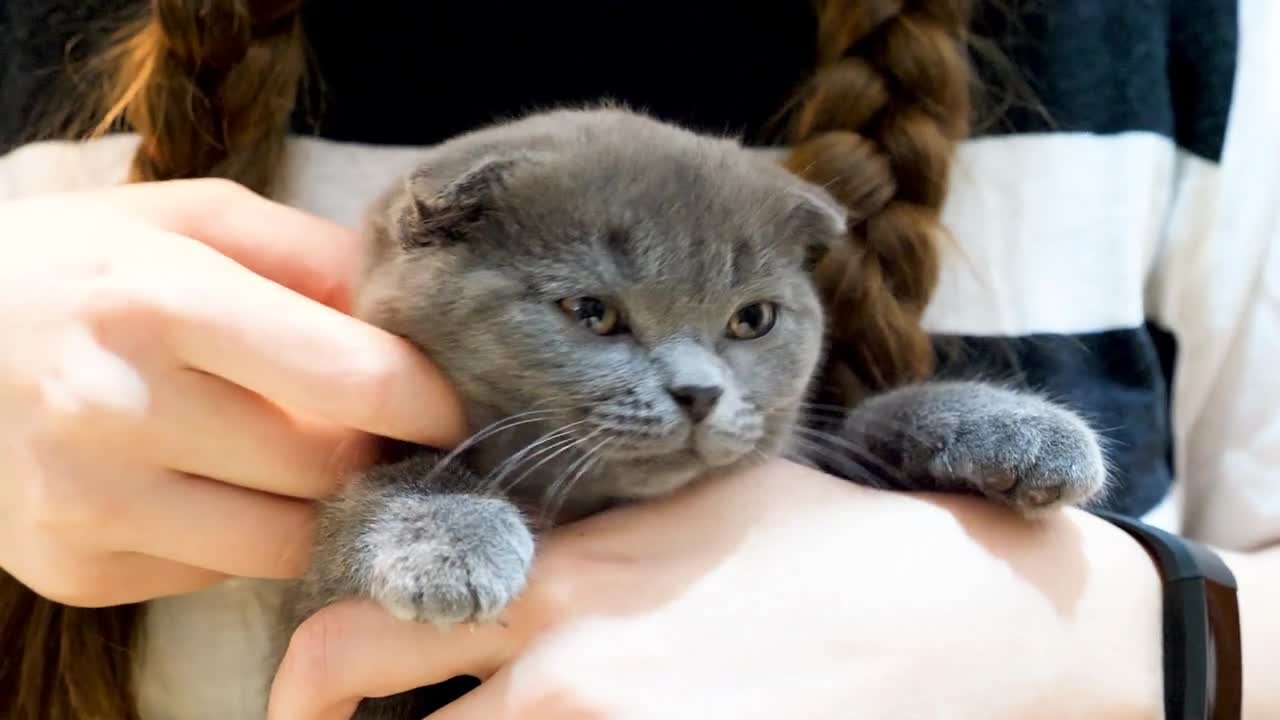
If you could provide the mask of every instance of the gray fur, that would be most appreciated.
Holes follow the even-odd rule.
[[[347,491],[324,507],[319,523],[315,555],[310,570],[298,587],[290,609],[295,621],[336,600],[352,595],[375,599],[398,618],[445,625],[476,621],[491,621],[522,588],[533,556],[533,537],[523,513],[508,499],[482,490],[482,484],[464,467],[440,464],[441,453],[423,452],[398,462],[377,466],[353,479]]]
[[[1078,415],[1037,395],[984,383],[955,381],[926,383],[900,388],[869,399],[850,414],[841,431],[890,468],[889,474],[879,479],[903,489],[974,490],[1024,512],[1088,502],[1102,490],[1107,473],[1103,453],[1096,434]]]
[[[462,395],[475,440],[448,456],[425,450],[363,473],[322,510],[314,562],[289,599],[280,646],[308,614],[343,597],[370,597],[400,617],[441,624],[495,620],[524,587],[538,529],[619,503],[668,493],[706,475],[727,472],[781,453],[802,455],[814,434],[795,435],[823,347],[824,317],[808,271],[812,258],[845,238],[846,213],[829,195],[731,140],[698,135],[624,110],[596,109],[544,113],[470,133],[433,149],[420,167],[377,201],[368,218],[369,251],[358,294],[357,315],[411,340],[449,375]],[[858,446],[899,464],[921,486],[977,490],[1024,510],[1087,499],[1102,483],[1101,455],[1092,432],[1073,414],[1038,398],[981,385],[925,384],[873,399],[848,418],[835,448]],[[608,300],[623,313],[629,332],[603,337],[571,321],[557,302],[583,295]],[[727,337],[725,327],[739,308],[764,299],[780,306],[773,330],[753,340]],[[407,696],[363,703],[357,718],[407,720],[409,707],[423,708]]]

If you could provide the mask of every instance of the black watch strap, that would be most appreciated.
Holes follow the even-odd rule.
[[[1157,564],[1163,583],[1164,670],[1165,720],[1239,720],[1242,712],[1242,663],[1236,578],[1223,561],[1208,547],[1123,516],[1103,511],[1094,511],[1098,515],[1126,531],[1141,543]]]

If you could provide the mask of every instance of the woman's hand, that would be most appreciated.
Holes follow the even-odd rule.
[[[227,576],[286,577],[298,574],[307,563],[313,498],[333,492],[342,465],[356,461],[367,443],[362,431],[428,443],[450,443],[462,432],[457,405],[442,378],[407,343],[344,315],[359,247],[353,232],[276,204],[225,181],[199,180],[129,186],[94,192],[37,197],[0,205],[0,528],[0,567],[42,595],[71,605],[106,606],[197,589]]]
[[[296,634],[273,687],[270,717],[295,720],[347,719],[360,697],[388,695],[467,673],[484,679],[484,684],[431,720],[562,720],[566,718],[902,719],[1158,718],[1161,694],[1159,579],[1150,558],[1126,534],[1081,512],[1062,513],[1029,523],[975,498],[900,495],[864,489],[780,461],[738,477],[701,485],[666,501],[614,511],[562,528],[542,545],[532,584],[499,625],[441,631],[395,620],[370,604],[351,602],[331,606],[311,618]]]

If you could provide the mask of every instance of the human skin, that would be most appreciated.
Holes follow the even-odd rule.
[[[0,567],[47,598],[78,606],[106,606],[194,590],[231,576],[294,577],[306,566],[314,509],[310,500],[335,492],[342,468],[366,457],[371,433],[436,444],[456,442],[463,428],[457,402],[441,375],[410,344],[345,315],[358,240],[353,231],[266,200],[230,182],[196,179],[36,197],[0,204],[0,425],[7,431],[0,447]]]
[[[498,624],[444,630],[395,620],[374,605],[352,601],[325,608],[300,628],[276,679],[269,715],[272,719],[346,720],[360,697],[390,694],[464,674],[484,679],[482,686],[431,720],[562,720],[566,718],[907,718],[981,719],[1162,717],[1160,581],[1151,559],[1126,533],[1087,513],[1071,510],[1030,521],[974,498],[868,490],[783,461],[698,487],[665,501],[614,511],[562,528],[543,544],[530,587]],[[1241,582],[1245,661],[1246,718],[1274,718],[1280,705],[1274,682],[1280,625],[1269,611],[1280,598],[1276,553],[1226,554]]]

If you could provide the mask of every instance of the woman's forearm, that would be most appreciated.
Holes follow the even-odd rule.
[[[1154,563],[1149,573],[1142,567],[1150,561],[1127,535],[1106,527],[1096,519],[1082,513],[1073,519],[1082,528],[1093,527],[1094,532],[1085,531],[1085,536],[1096,536],[1094,572],[1099,575],[1099,592],[1111,598],[1105,603],[1109,610],[1085,622],[1084,647],[1076,656],[1087,677],[1074,686],[1076,690],[1112,678],[1123,686],[1141,690],[1118,704],[1111,701],[1126,697],[1119,687],[1097,693],[1097,697],[1105,700],[1107,710],[1098,710],[1098,717],[1126,717],[1125,707],[1141,708],[1141,695],[1153,686],[1163,694],[1159,680],[1152,686],[1153,655],[1143,652],[1153,647],[1151,612],[1159,607],[1159,597],[1153,593]],[[1280,717],[1280,609],[1280,546],[1252,553],[1218,552],[1236,575],[1240,608],[1243,658],[1243,720],[1270,720]],[[1090,651],[1105,647],[1110,651],[1088,660]],[[1067,683],[1063,691],[1071,692],[1072,684]],[[1090,664],[1103,671],[1090,672]]]
[[[1244,720],[1260,720],[1280,717],[1280,610],[1280,546],[1250,554],[1234,553],[1221,553],[1224,559],[1232,569],[1238,580],[1243,652],[1243,680]]]
[[[1250,553],[1218,552],[1236,576],[1240,609],[1243,659],[1243,720],[1271,720],[1280,716],[1280,635],[1280,545],[1266,550]],[[1140,622],[1152,600],[1150,576],[1134,564],[1133,552],[1118,552],[1120,546],[1114,545],[1104,555],[1107,560],[1099,563],[1098,572],[1113,574],[1104,585],[1111,584],[1113,588],[1124,588],[1125,600],[1117,593],[1113,595],[1115,612],[1104,613],[1086,636],[1088,646],[1106,647],[1105,639],[1112,633],[1138,644],[1129,646],[1136,654],[1121,651],[1110,657],[1120,663],[1098,662],[1099,667],[1111,666],[1105,673],[1090,678],[1089,682],[1096,682],[1102,677],[1123,678],[1122,682],[1143,688],[1150,682],[1151,658],[1140,651],[1152,643],[1141,640],[1142,636],[1150,637],[1150,624]],[[1123,544],[1128,538],[1113,536],[1110,540]],[[1125,573],[1133,573],[1127,583],[1121,579]],[[1094,519],[1085,517],[1078,520],[1091,523]],[[1132,623],[1127,631],[1125,623]]]
[[[1055,603],[1073,610],[1058,619],[1068,631],[1058,636],[1068,640],[1060,649],[1065,662],[1057,681],[1035,706],[1017,709],[1010,717],[1034,716],[1048,707],[1058,708],[1064,717],[1148,718],[1161,717],[1163,689],[1162,679],[1159,575],[1149,556],[1128,534],[1087,513],[1068,512],[1060,522],[1047,522],[1041,543],[1028,535],[1017,544],[1037,558],[1037,565],[1054,567],[1065,576],[1072,574],[1061,563],[1059,548],[1070,542],[1081,543],[1079,557],[1086,560],[1081,582],[1047,586]],[[1280,546],[1252,553],[1218,552],[1236,575],[1240,607],[1243,657],[1243,720],[1270,720],[1280,717],[1280,588]],[[986,533],[1002,536],[1001,523],[972,524]],[[1006,551],[996,550],[995,555],[1010,560]]]

